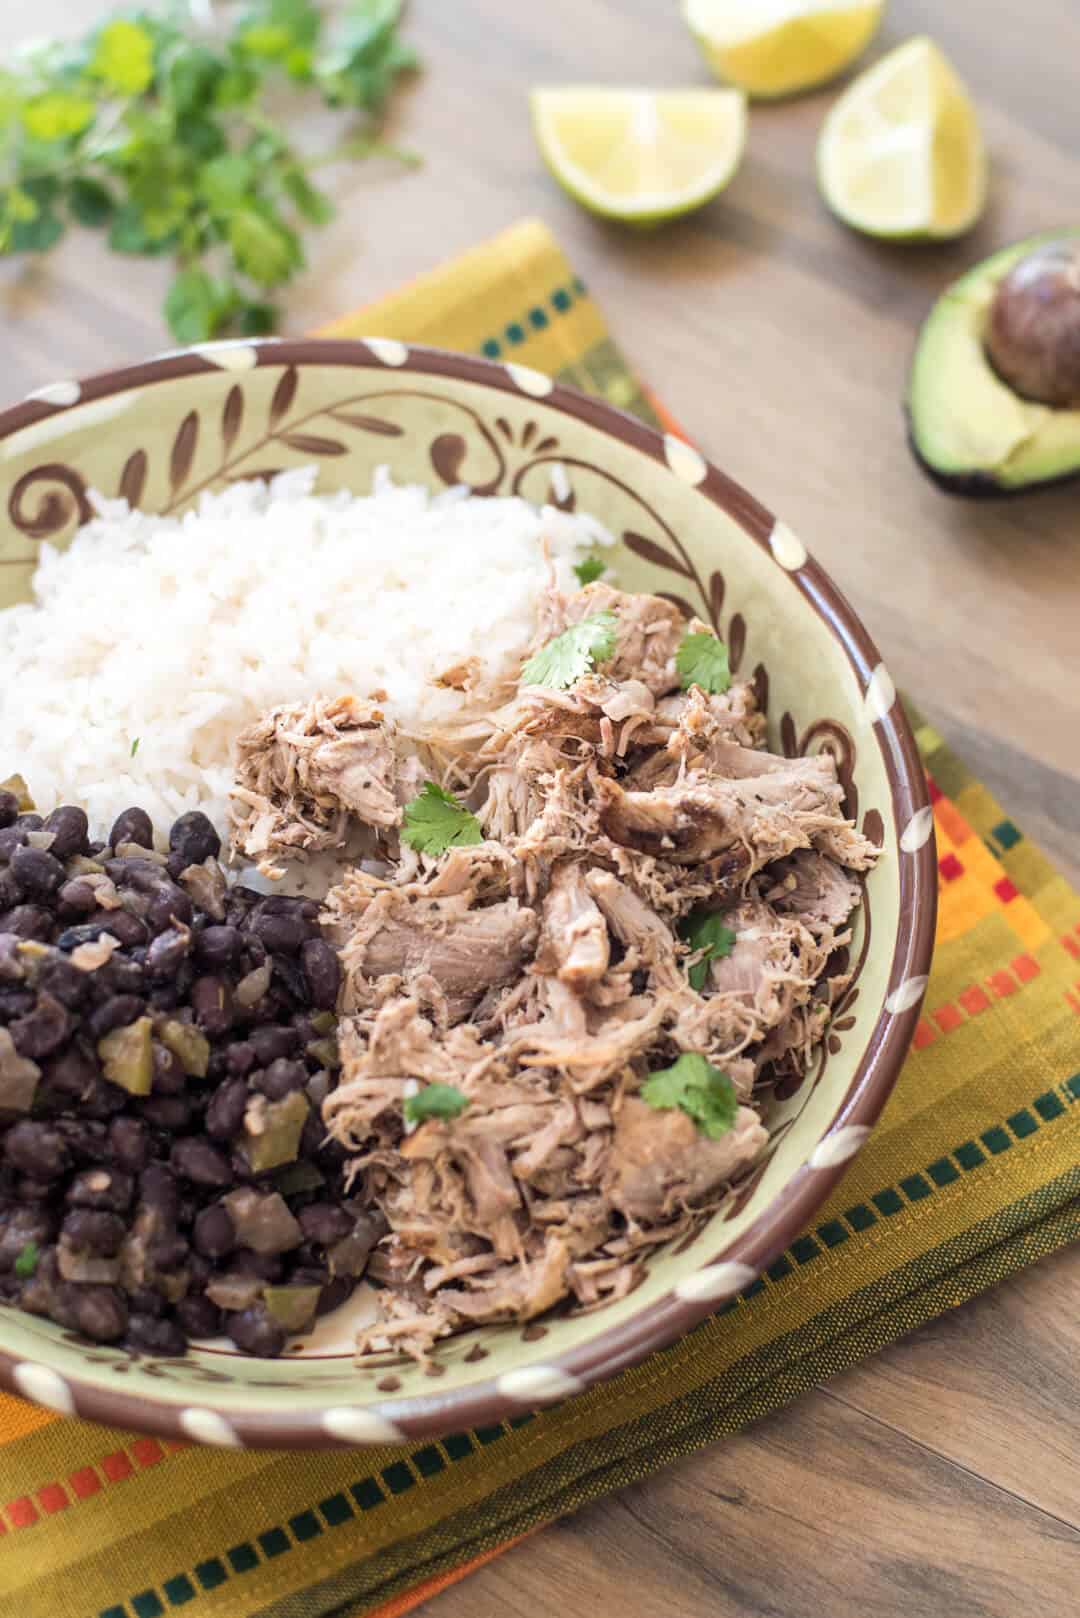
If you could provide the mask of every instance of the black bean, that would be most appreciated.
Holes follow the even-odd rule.
[[[190,1293],[177,1303],[175,1313],[178,1324],[191,1338],[211,1338],[221,1334],[222,1312],[206,1297]]]
[[[166,887],[171,885],[164,866],[151,857],[127,854],[119,857],[109,857],[104,862],[106,873],[118,889],[128,894],[152,895],[163,883]]]
[[[167,1012],[174,1010],[180,1003],[181,996],[175,985],[159,984],[150,989],[148,996],[149,1007],[154,1011]]]
[[[18,905],[21,897],[21,890],[16,878],[8,866],[2,866],[0,870],[0,911],[6,911]]]
[[[230,966],[239,956],[243,940],[241,934],[237,928],[231,925],[210,925],[198,935],[195,946],[198,957],[209,966],[218,969]]]
[[[214,1092],[207,1107],[205,1118],[206,1133],[215,1139],[225,1141],[234,1139],[240,1133],[249,1097],[248,1087],[242,1078],[237,1077],[225,1080]]]
[[[202,1209],[194,1221],[193,1232],[194,1244],[198,1252],[212,1259],[218,1259],[233,1251],[236,1245],[236,1232],[227,1209],[218,1202]]]
[[[319,1113],[313,1110],[309,1114],[305,1121],[301,1132],[298,1149],[301,1160],[312,1160],[320,1153],[326,1130]]]
[[[4,1139],[4,1151],[7,1161],[22,1173],[42,1182],[54,1180],[67,1169],[70,1159],[67,1146],[61,1134],[50,1124],[22,1119],[9,1129]]]
[[[13,850],[10,860],[10,868],[24,893],[32,899],[50,898],[59,891],[65,880],[65,871],[62,863],[48,850],[28,846],[19,846]]]
[[[175,1053],[158,1040],[153,1040],[152,1045],[152,1089],[155,1094],[168,1095],[181,1095],[186,1090],[187,1076],[181,1062]]]
[[[221,840],[207,816],[199,811],[192,811],[181,816],[170,829],[169,844],[172,855],[179,861],[183,861],[182,869],[189,865],[200,864],[209,857],[217,857],[221,849]]]
[[[322,1289],[317,1307],[316,1314],[320,1317],[331,1312],[346,1302],[355,1288],[355,1281],[352,1277],[341,1276],[332,1278]]]
[[[230,1163],[223,1153],[207,1142],[193,1136],[174,1142],[170,1156],[170,1162],[175,1171],[195,1184],[211,1187],[223,1187],[232,1183],[233,1173]]]
[[[186,958],[191,948],[191,936],[189,931],[168,928],[153,939],[147,951],[146,966],[148,972],[153,978],[168,979],[174,976],[178,967]]]
[[[24,1016],[35,1008],[37,1001],[37,995],[32,989],[0,989],[0,1021],[7,1022],[15,1018]]]
[[[235,1344],[247,1354],[270,1358],[279,1356],[286,1345],[287,1335],[285,1330],[267,1311],[264,1305],[256,1304],[243,1311],[225,1315],[225,1331]]]
[[[218,1046],[211,1050],[208,1059],[206,1077],[208,1081],[216,1084],[222,1082],[228,1074],[228,1067],[227,1052],[225,1048]]]
[[[38,1061],[58,1050],[69,1038],[71,1031],[71,1019],[65,1007],[51,994],[40,992],[33,1010],[10,1024],[11,1037],[20,1055],[34,1061]]]
[[[44,826],[44,818],[35,811],[26,811],[19,814],[15,824],[19,827],[28,832],[32,830],[41,830]]]
[[[142,1103],[140,1110],[142,1117],[155,1128],[163,1130],[170,1136],[186,1131],[192,1123],[193,1111],[188,1099],[179,1095],[152,1095]]]
[[[253,1069],[256,1064],[255,1050],[251,1043],[247,1040],[234,1042],[227,1047],[226,1056],[227,1073],[233,1077],[244,1077]]]
[[[308,1077],[306,1069],[302,1063],[279,1057],[265,1069],[257,1070],[251,1077],[251,1085],[272,1101],[279,1101],[292,1092],[303,1088]]]
[[[260,897],[258,893],[241,884],[236,884],[228,889],[225,902],[225,913],[227,922],[238,927],[245,922]]]
[[[146,923],[137,916],[124,909],[120,908],[95,916],[91,920],[101,922],[104,930],[108,931],[124,948],[132,948],[148,943],[150,931]]]
[[[136,844],[149,849],[153,847],[153,825],[149,816],[141,807],[131,807],[122,812],[113,825],[109,838],[109,844],[113,849],[124,843]]]
[[[139,1175],[139,1188],[140,1200],[159,1215],[162,1221],[170,1225],[176,1222],[179,1203],[179,1189],[176,1177],[170,1169],[159,1163],[152,1163]]]
[[[175,1273],[184,1267],[188,1258],[190,1249],[187,1240],[175,1231],[166,1231],[151,1239],[147,1250],[154,1269],[167,1273]]]
[[[75,1009],[85,1000],[90,989],[89,974],[82,972],[63,955],[55,955],[41,971],[38,981],[40,988],[52,995],[67,1008]]]
[[[134,1189],[134,1182],[131,1174],[115,1168],[97,1167],[81,1171],[75,1175],[66,1193],[65,1200],[68,1205],[85,1207],[123,1213],[130,1205]]]
[[[251,1275],[273,1284],[282,1280],[285,1268],[282,1258],[275,1254],[260,1254],[248,1248],[241,1248],[233,1256],[228,1267],[230,1271],[244,1275]]]
[[[159,880],[149,898],[145,920],[151,932],[157,934],[175,925],[190,926],[194,915],[190,899],[183,890],[174,884]]]
[[[65,1217],[62,1228],[62,1234],[72,1246],[100,1256],[111,1257],[118,1252],[127,1232],[125,1222],[115,1213],[76,1208]]]
[[[145,1003],[141,998],[131,995],[122,994],[109,996],[86,1019],[85,1026],[90,1037],[96,1042],[117,1028],[126,1027],[138,1020],[143,1012]]]
[[[126,1336],[127,1345],[132,1349],[159,1357],[179,1357],[187,1351],[187,1335],[178,1322],[165,1318],[155,1318],[147,1314],[133,1312],[129,1318]]]
[[[190,997],[199,1027],[212,1039],[223,1037],[232,1028],[234,1012],[232,990],[226,979],[219,975],[207,975],[197,979],[192,987]]]
[[[135,960],[119,954],[114,954],[107,964],[92,974],[92,982],[102,1000],[109,994],[136,994],[141,1000],[145,995],[146,984],[144,970]]]
[[[62,931],[56,941],[58,949],[69,953],[84,944],[95,942],[103,932],[108,931],[108,919],[88,922],[73,926]],[[98,912],[99,916],[106,913]]]
[[[44,829],[52,833],[54,838],[50,851],[58,860],[66,860],[86,849],[88,837],[88,822],[86,814],[82,809],[74,806],[64,805],[53,810],[45,819]]]
[[[325,938],[307,939],[302,947],[301,960],[311,1002],[317,1009],[335,1010],[340,985],[341,969],[337,953]]]
[[[296,1007],[305,1007],[308,1003],[308,992],[307,983],[298,961],[282,955],[273,957],[273,983],[279,995],[285,997],[282,1002],[291,1014]]]
[[[13,1196],[21,1203],[53,1202],[55,1194],[55,1182],[42,1180],[32,1175],[20,1175],[16,1180],[13,1187]]]
[[[16,848],[26,845],[28,836],[27,830],[14,824],[0,830],[0,861],[6,864],[11,858]]]
[[[306,1240],[324,1246],[329,1246],[352,1233],[354,1221],[347,1211],[333,1204],[325,1202],[315,1202],[299,1211],[296,1216]]]
[[[253,1029],[249,1037],[250,1044],[254,1052],[256,1062],[261,1067],[269,1066],[277,1058],[293,1056],[300,1048],[299,1037],[294,1029],[284,1025],[272,1025]]]
[[[18,1206],[0,1211],[0,1272],[9,1272],[19,1257],[31,1243],[40,1250],[53,1239],[55,1232],[55,1218],[49,1208]]]
[[[62,1136],[74,1160],[85,1163],[100,1164],[108,1157],[107,1130],[105,1123],[83,1116],[58,1118],[53,1125]]]
[[[279,915],[267,912],[265,908],[259,908],[252,916],[249,924],[251,933],[262,942],[267,951],[274,955],[296,955],[309,935],[309,925],[298,915]]]
[[[85,1335],[95,1341],[111,1342],[123,1337],[128,1325],[128,1311],[125,1297],[118,1288],[101,1285],[77,1285],[72,1288],[72,1301],[77,1328]]]
[[[47,942],[52,939],[54,930],[53,917],[49,911],[36,904],[18,904],[0,916],[0,931],[18,935],[22,940]]]
[[[143,1121],[128,1116],[113,1118],[108,1130],[108,1144],[113,1158],[121,1169],[134,1173],[144,1168],[148,1160],[150,1147],[149,1130]]]
[[[167,1300],[163,1295],[149,1287],[144,1287],[128,1292],[129,1306],[133,1313],[147,1314],[156,1318],[164,1314],[167,1306]]]
[[[19,801],[16,795],[7,789],[2,789],[0,793],[0,828],[6,828],[14,824],[18,816],[19,810]]]

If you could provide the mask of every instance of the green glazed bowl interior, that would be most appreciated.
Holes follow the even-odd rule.
[[[864,628],[794,534],[684,442],[528,370],[374,338],[364,341],[212,344],[82,382],[60,381],[0,416],[0,606],[26,599],[40,545],[64,545],[89,513],[89,489],[159,512],[181,511],[207,486],[318,461],[321,488],[367,492],[376,467],[387,465],[395,479],[576,507],[599,518],[619,540],[611,560],[622,586],[670,595],[717,628],[740,675],[755,678],[769,715],[771,748],[791,756],[831,748],[847,790],[848,812],[885,853],[866,884],[851,952],[852,981],[813,1069],[795,1092],[772,1105],[767,1157],[693,1238],[657,1251],[636,1291],[594,1314],[557,1314],[541,1323],[477,1328],[440,1346],[437,1377],[409,1363],[354,1364],[349,1344],[363,1301],[321,1323],[299,1351],[270,1362],[206,1348],[160,1361],[79,1341],[49,1322],[0,1308],[0,1384],[55,1409],[122,1427],[219,1444],[312,1447],[411,1440],[496,1423],[599,1382],[676,1338],[752,1283],[803,1229],[870,1132],[896,1078],[913,1032],[930,962],[936,890],[932,816],[914,742],[890,678]]]

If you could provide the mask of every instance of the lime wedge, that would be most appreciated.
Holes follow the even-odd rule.
[[[818,182],[828,206],[849,225],[875,237],[916,240],[952,238],[968,230],[979,218],[986,200],[988,174],[985,147],[976,111],[964,86],[940,49],[929,38],[917,37],[894,50],[852,82],[827,115],[818,144]]]
[[[751,97],[772,98],[788,95],[822,84],[842,71],[865,49],[878,25],[885,0],[760,0],[684,0],[684,17],[712,70],[721,78],[745,90]]]
[[[739,165],[746,139],[746,101],[739,90],[686,90],[668,91],[568,87],[539,89],[530,96],[534,130],[543,157],[560,186],[591,213],[637,225],[651,226],[699,208],[727,185]]]

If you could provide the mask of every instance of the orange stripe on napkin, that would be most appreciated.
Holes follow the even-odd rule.
[[[365,1618],[398,1618],[460,1581],[475,1571],[531,1537],[540,1530],[534,1529],[508,1541],[504,1544],[482,1554],[471,1561],[431,1579],[392,1599],[382,1606],[366,1612],[363,1607],[356,1609],[356,1618],[363,1614]]]

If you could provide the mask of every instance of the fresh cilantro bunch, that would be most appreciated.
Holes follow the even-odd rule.
[[[363,156],[381,150],[379,128],[391,91],[417,60],[398,35],[402,0],[351,0],[332,27],[323,16],[330,8],[308,0],[175,0],[157,11],[134,10],[115,15],[78,42],[34,44],[0,72],[0,252],[45,252],[56,245],[72,223],[103,230],[117,253],[173,257],[178,269],[163,306],[170,331],[183,344],[231,333],[257,336],[275,328],[278,312],[272,296],[304,265],[301,234],[308,225],[324,225],[334,213],[329,197],[310,178],[316,161],[300,153],[270,105],[276,87],[286,82],[352,117],[350,136],[332,156]]]

